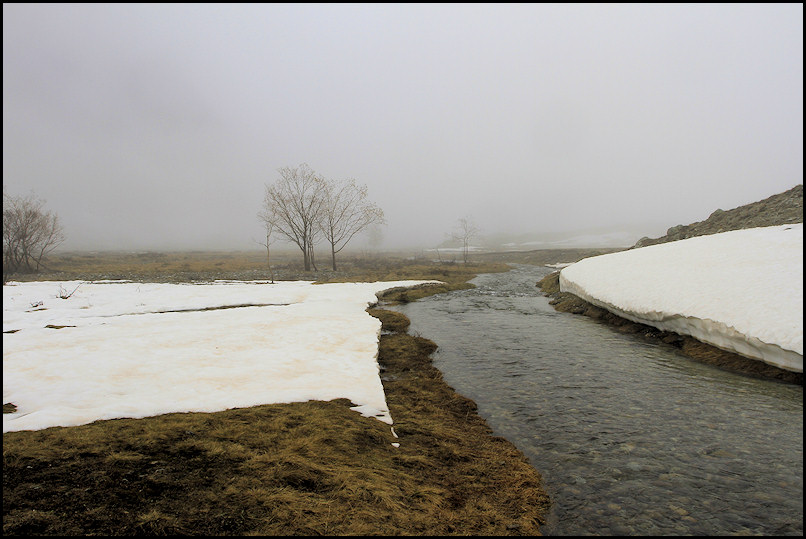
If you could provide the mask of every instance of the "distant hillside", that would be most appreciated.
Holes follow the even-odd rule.
[[[711,214],[706,220],[686,225],[678,225],[668,229],[665,236],[654,239],[646,237],[640,239],[632,248],[643,247],[656,244],[680,240],[692,237],[706,235],[735,230],[803,222],[803,185],[801,184],[789,190],[760,201],[725,211],[718,209]]]

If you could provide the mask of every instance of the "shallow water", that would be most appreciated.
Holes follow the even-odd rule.
[[[394,308],[412,319],[410,332],[431,339],[440,346],[433,358],[449,385],[478,404],[480,413],[497,433],[513,442],[542,474],[553,504],[548,524],[541,529],[545,535],[721,535],[732,534],[803,535],[803,387],[755,379],[692,361],[670,346],[648,342],[637,336],[623,335],[586,317],[556,312],[535,284],[552,269],[518,264],[509,273],[481,275],[473,281],[478,288],[434,296]]]

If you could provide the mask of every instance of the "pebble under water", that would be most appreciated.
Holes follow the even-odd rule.
[[[803,535],[803,387],[734,374],[687,358],[671,346],[650,342],[638,335],[624,335],[587,317],[556,312],[535,284],[553,269],[518,264],[508,273],[479,275],[473,282],[478,288],[433,296],[394,308],[411,318],[410,332],[435,341],[439,346],[433,360],[451,386],[477,403],[481,414],[496,433],[512,441],[542,474],[553,509],[542,532],[546,535]]]

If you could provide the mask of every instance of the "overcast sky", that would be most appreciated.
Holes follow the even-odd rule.
[[[279,179],[278,168],[304,163],[330,179],[354,178],[386,213],[383,247],[432,246],[442,241],[460,217],[471,216],[484,234],[524,233],[535,238],[557,232],[631,230],[637,237],[662,235],[668,227],[706,219],[711,212],[760,200],[803,182],[803,4],[765,5],[332,5],[3,5],[3,185],[10,195],[36,194],[61,218],[67,237],[63,249],[257,249],[261,226],[257,218],[266,185]]]

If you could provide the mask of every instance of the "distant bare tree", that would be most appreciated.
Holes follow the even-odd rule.
[[[331,255],[332,269],[337,271],[336,254],[342,250],[355,235],[367,229],[372,225],[385,223],[382,209],[367,199],[368,190],[366,186],[357,186],[354,180],[328,181],[325,186],[325,203],[319,217],[318,226],[331,247]]]
[[[27,273],[38,272],[45,257],[63,242],[65,238],[62,227],[56,214],[44,209],[44,202],[32,194],[26,197],[17,197],[10,195],[4,189],[3,198],[3,281],[6,282],[7,276],[17,273]]]
[[[272,285],[274,283],[274,278],[273,269],[271,264],[270,251],[270,247],[274,240],[272,234],[274,230],[273,217],[264,209],[259,212],[258,217],[264,223],[265,239],[258,242],[266,248],[267,254],[267,264],[269,271]]]
[[[468,254],[470,242],[478,236],[479,230],[470,217],[465,217],[458,220],[458,224],[457,227],[452,234],[452,238],[462,243],[463,260],[466,265],[468,261]]]
[[[280,179],[272,185],[267,185],[260,218],[272,225],[272,231],[276,232],[298,246],[303,254],[304,269],[309,272],[312,266],[316,270],[313,250],[319,230],[318,222],[325,203],[325,180],[317,174],[306,164],[302,164],[295,168],[286,167],[279,169]]]

